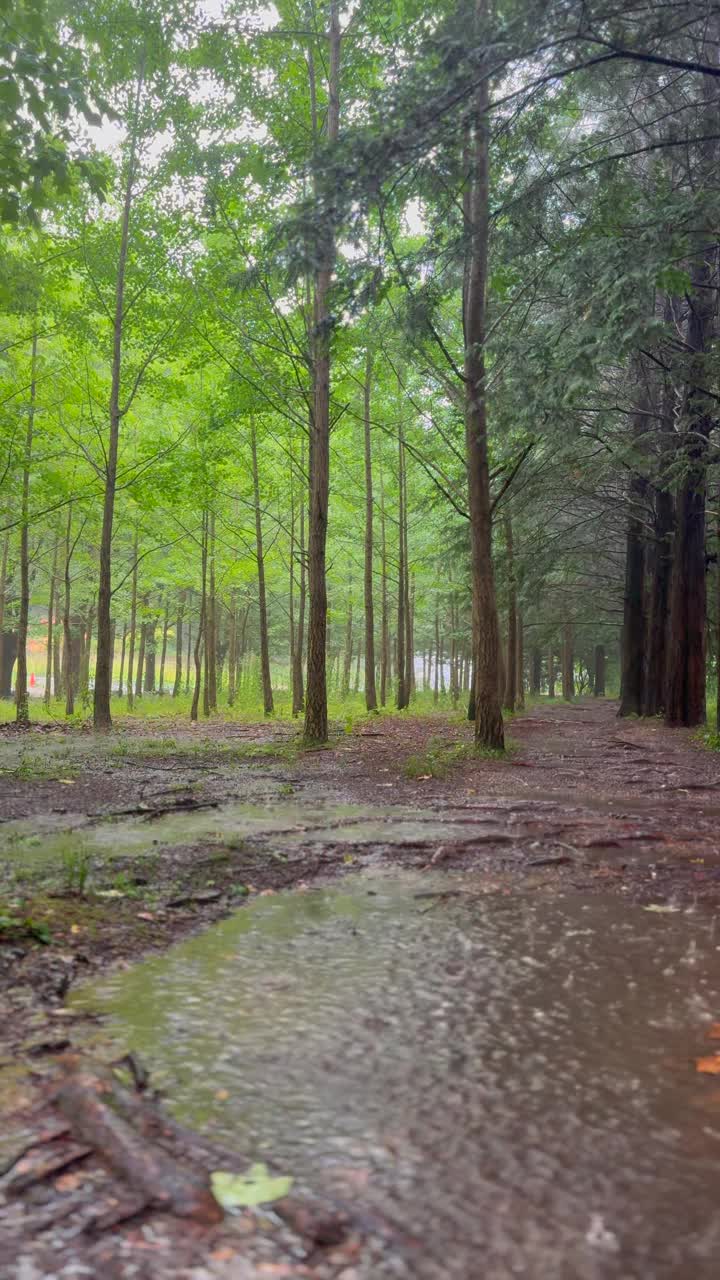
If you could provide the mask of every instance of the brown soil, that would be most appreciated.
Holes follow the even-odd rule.
[[[131,813],[150,824],[162,815],[213,809],[240,800],[263,806],[296,806],[304,816],[332,804],[419,815],[412,837],[399,844],[355,839],[346,829],[319,842],[308,829],[283,850],[283,830],[252,836],[233,849],[214,838],[163,846],[149,876],[147,860],[121,856],[113,862],[113,875],[122,872],[125,890],[117,897],[96,883],[82,896],[39,882],[10,904],[19,927],[0,932],[0,1012],[5,1030],[0,1079],[5,1109],[34,1107],[57,1054],[73,1046],[87,1029],[86,1019],[68,1015],[62,1000],[71,983],[111,964],[126,964],[234,910],[257,893],[286,889],[363,867],[396,865],[478,870],[493,881],[549,893],[557,883],[591,892],[618,892],[646,903],[693,902],[714,907],[720,896],[720,770],[717,756],[701,748],[686,731],[667,731],[659,722],[619,721],[610,702],[536,707],[510,724],[512,749],[507,759],[471,759],[468,723],[443,717],[379,717],[335,738],[327,750],[297,753],[289,726],[210,726],[192,731],[185,725],[129,726],[124,739],[138,742],[128,757],[112,757],[88,735],[63,735],[63,741],[87,743],[88,759],[73,777],[64,777],[62,764],[35,778],[9,768],[0,778],[0,823],[81,813],[96,819]],[[286,1228],[267,1234],[246,1214],[211,1232],[147,1214],[142,1224],[119,1229],[82,1254],[87,1265],[120,1276],[131,1258],[140,1275],[179,1274],[204,1259],[202,1274],[352,1276],[354,1238],[301,1263]],[[75,1194],[78,1180],[58,1179],[12,1212],[3,1229],[14,1240],[62,1196]],[[39,759],[55,731],[31,730],[25,739]],[[438,838],[437,821],[452,823],[448,839]],[[239,1270],[243,1253],[254,1258],[253,1269]],[[46,946],[36,940],[44,928],[50,932]],[[111,1258],[128,1255],[113,1272]],[[152,749],[143,746],[148,731],[154,735]],[[68,1244],[68,1257],[80,1255]]]

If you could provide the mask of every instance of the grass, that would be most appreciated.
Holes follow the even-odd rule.
[[[424,753],[411,755],[406,760],[402,769],[408,779],[445,778],[454,766],[463,763],[475,761],[504,760],[514,748],[509,742],[504,750],[477,747],[474,743],[449,743],[445,740],[433,738]]]

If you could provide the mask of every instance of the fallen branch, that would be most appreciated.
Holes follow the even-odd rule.
[[[77,1066],[74,1060],[65,1065],[70,1072],[54,1093],[55,1104],[70,1122],[74,1135],[91,1146],[146,1204],[206,1224],[222,1221],[223,1211],[211,1193],[207,1176],[196,1171],[181,1168],[175,1158],[140,1135],[126,1116],[131,1116],[143,1107],[116,1082],[111,1075]]]

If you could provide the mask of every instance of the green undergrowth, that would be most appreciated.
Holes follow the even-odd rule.
[[[407,778],[419,780],[430,778],[441,779],[447,777],[453,768],[464,763],[495,761],[504,761],[516,749],[514,744],[508,740],[504,750],[479,747],[472,742],[450,742],[440,739],[431,739],[425,752],[409,756],[404,763],[403,770]]]

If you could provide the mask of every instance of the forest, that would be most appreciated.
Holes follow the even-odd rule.
[[[0,0],[0,1116],[0,1278],[107,1275],[109,1280],[512,1280],[716,1280],[720,994],[720,807],[720,0]]]
[[[308,741],[327,739],[329,706],[360,694],[368,710],[433,699],[466,704],[481,746],[502,747],[502,716],[530,693],[621,692],[621,712],[696,726],[706,718],[706,683],[716,684],[718,575],[713,432],[717,402],[717,13],[713,4],[485,4],[336,6],[86,3],[67,11],[24,0],[5,15],[2,54],[2,261],[0,673],[16,719],[91,715],[96,730],[161,694],[195,719],[223,710],[301,716]]]

